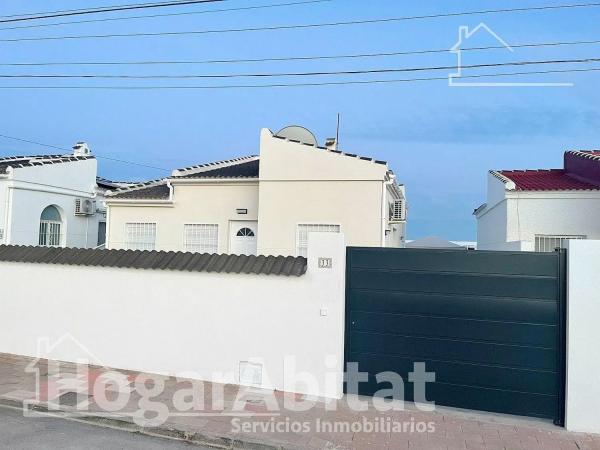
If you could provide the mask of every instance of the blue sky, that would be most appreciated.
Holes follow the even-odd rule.
[[[299,124],[312,129],[321,141],[335,134],[336,113],[342,113],[341,150],[386,159],[406,187],[410,205],[408,237],[412,239],[434,234],[457,240],[475,240],[476,225],[471,211],[485,200],[486,174],[488,169],[560,167],[564,150],[600,147],[599,72],[519,77],[519,81],[575,82],[572,88],[451,88],[446,81],[388,84],[255,89],[191,90],[0,90],[0,133],[66,147],[85,139],[98,156],[124,159],[169,169],[258,152],[259,128],[277,129],[290,124]],[[457,41],[459,25],[474,27],[483,21],[510,44],[600,39],[597,25],[600,8],[455,17],[330,28],[170,37],[121,38],[89,40],[0,43],[0,62],[170,60],[249,58],[386,52],[449,48]],[[442,13],[446,12],[562,4],[569,2],[549,0],[525,1],[450,1],[335,0],[316,4],[256,10],[1,31],[0,38],[232,28],[341,21]],[[0,67],[2,74],[207,74],[445,66],[456,64],[455,54],[441,53],[367,59],[181,66],[57,67]],[[600,57],[600,44],[562,47],[469,52],[463,64],[533,60]],[[0,80],[1,86],[36,85],[200,85],[233,83],[226,80],[4,80]],[[134,2],[113,0],[77,1],[28,1],[4,0],[0,5],[0,15],[129,3]],[[163,176],[164,172],[99,159],[101,176],[116,179],[148,179]],[[122,13],[118,16],[219,9],[287,2],[283,0],[230,0],[218,4]],[[0,155],[53,151],[32,145],[0,139]],[[344,80],[411,78],[422,74],[348,75]],[[490,36],[474,36],[468,46],[498,45]],[[538,68],[472,69],[473,74]],[[117,16],[112,15],[57,19],[53,22]],[[315,81],[339,80],[343,78],[320,76]],[[561,65],[541,69],[564,69],[576,66]],[[265,82],[260,80],[233,80],[249,83]],[[446,76],[449,71],[438,71],[434,76]],[[298,79],[284,78],[277,81],[294,82]]]

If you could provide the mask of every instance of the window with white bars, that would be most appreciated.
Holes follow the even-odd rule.
[[[43,210],[40,218],[39,235],[38,243],[40,246],[53,247],[57,247],[61,245],[62,220],[59,210],[54,206],[48,206]]]
[[[155,250],[156,242],[156,223],[125,223],[125,249],[130,250]]]
[[[61,245],[61,222],[44,221],[40,221],[39,246],[56,247]]]
[[[553,252],[557,248],[566,248],[566,242],[569,240],[578,240],[587,239],[587,236],[581,235],[535,235],[535,251],[540,252]]]
[[[184,224],[184,249],[186,252],[207,253],[213,254],[218,252],[218,224]]]
[[[297,235],[296,239],[297,247],[297,255],[307,257],[308,241],[308,236],[310,232],[327,232],[340,233],[340,225],[326,224],[299,224],[297,230]]]

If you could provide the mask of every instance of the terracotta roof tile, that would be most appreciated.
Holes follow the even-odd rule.
[[[596,185],[590,182],[579,179],[568,173],[562,169],[552,169],[548,170],[505,170],[497,172],[503,176],[514,182],[517,190],[524,191],[541,191],[584,190],[600,190],[600,183]]]

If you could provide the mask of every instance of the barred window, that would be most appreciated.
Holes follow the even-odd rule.
[[[184,224],[184,249],[186,252],[207,253],[218,253],[218,225],[214,224]]]
[[[156,244],[156,223],[125,223],[125,249],[130,250],[155,250]]]
[[[62,219],[60,213],[56,207],[52,206],[48,206],[43,211],[40,218],[39,235],[38,243],[40,246],[53,247],[61,246],[62,240]]]
[[[340,233],[340,225],[328,224],[299,224],[297,230],[296,242],[297,244],[297,256],[307,256],[308,242],[308,236],[310,232],[327,232]]]
[[[540,252],[553,252],[557,248],[566,248],[566,242],[573,239],[578,240],[587,239],[587,236],[579,235],[535,235],[535,251]]]

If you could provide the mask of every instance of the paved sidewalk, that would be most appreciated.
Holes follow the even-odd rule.
[[[223,448],[347,449],[497,450],[600,450],[600,436],[567,432],[548,422],[497,415],[473,413],[437,407],[436,412],[422,412],[407,403],[404,411],[378,412],[368,397],[357,400],[369,400],[368,410],[358,413],[348,406],[348,398],[335,402],[319,402],[307,411],[290,411],[282,408],[285,401],[306,401],[301,396],[244,389],[237,386],[202,382],[203,390],[190,381],[119,370],[122,379],[120,384],[96,383],[108,376],[109,369],[61,363],[59,375],[54,364],[13,355],[0,354],[0,403],[18,405],[29,402],[41,410],[53,410],[89,421],[103,423],[135,431],[142,421],[148,433],[187,439],[195,443]],[[121,397],[125,401],[116,412],[107,415],[100,406],[103,398],[114,405]],[[166,423],[158,425],[154,420],[158,412],[168,414]],[[193,408],[191,392],[194,386],[197,394]],[[182,413],[186,403],[192,409]],[[157,388],[164,380],[164,389]]]

